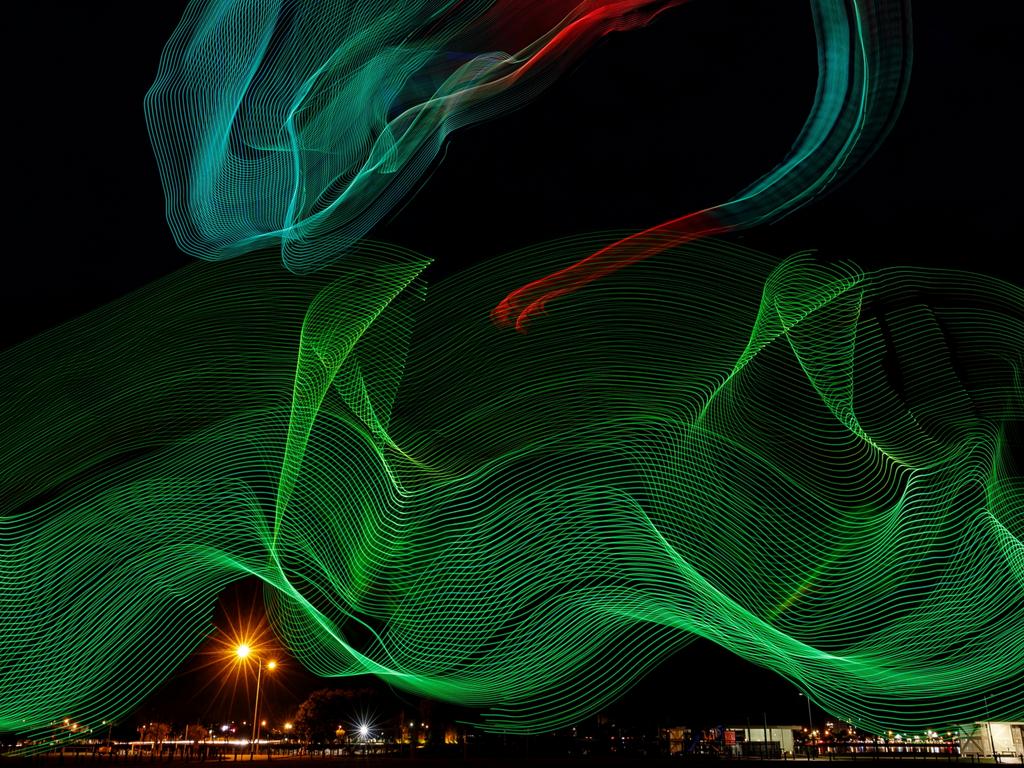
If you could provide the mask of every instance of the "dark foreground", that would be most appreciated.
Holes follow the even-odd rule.
[[[925,756],[897,758],[866,756],[856,757],[848,756],[816,759],[792,758],[782,760],[720,759],[694,756],[678,757],[617,757],[613,756],[564,758],[544,756],[435,757],[431,756],[400,757],[276,757],[268,761],[264,755],[251,760],[247,756],[204,761],[194,760],[153,760],[146,756],[94,757],[90,755],[64,756],[43,754],[31,757],[0,757],[0,766],[37,766],[41,768],[120,766],[136,766],[140,768],[176,765],[180,766],[233,768],[245,768],[246,764],[259,765],[263,768],[278,764],[287,768],[439,768],[451,766],[466,768],[505,768],[522,765],[528,768],[630,768],[635,765],[653,768],[784,768],[787,764],[795,768],[808,764],[820,768],[829,763],[859,764],[876,768],[939,768],[945,766],[994,765],[994,760],[968,757]],[[1000,758],[999,765],[1021,765],[1021,758]]]

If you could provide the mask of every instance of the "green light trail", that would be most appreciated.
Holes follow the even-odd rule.
[[[967,272],[896,268],[867,273],[849,265],[821,265],[806,254],[783,261],[717,241],[691,243],[601,281],[561,303],[528,335],[502,332],[487,320],[493,303],[527,277],[588,253],[617,232],[550,242],[486,262],[426,289],[419,276],[427,260],[396,247],[361,242],[343,264],[304,278],[281,271],[273,259],[197,265],[3,353],[0,437],[0,728],[46,735],[65,716],[89,727],[128,712],[187,658],[209,631],[214,602],[223,586],[250,574],[265,581],[270,620],[293,654],[320,675],[378,674],[399,688],[484,709],[483,727],[515,733],[549,729],[593,713],[672,653],[701,636],[791,680],[831,714],[875,732],[1024,716],[1024,487],[1018,453],[1024,407],[1024,292],[1019,286]]]

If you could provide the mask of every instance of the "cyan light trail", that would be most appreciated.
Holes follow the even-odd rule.
[[[168,223],[181,249],[200,258],[218,260],[267,247],[280,247],[285,266],[296,272],[314,271],[337,259],[401,201],[426,172],[451,131],[523,105],[602,35],[642,26],[682,0],[511,0],[460,2],[333,0],[193,0],[163,52],[156,80],[146,98],[146,116],[166,195]],[[495,305],[494,320],[521,329],[549,301],[672,244],[774,221],[836,186],[869,157],[891,128],[906,95],[912,56],[909,0],[810,0],[818,48],[818,83],[807,119],[788,156],[778,166],[723,203],[682,216],[598,249],[570,267],[561,264],[546,278],[530,281]],[[681,133],[681,152],[694,151]]]
[[[378,674],[400,689],[483,708],[483,727],[512,732],[545,730],[582,718],[616,697],[665,657],[700,636],[792,680],[830,713],[869,731],[924,729],[982,718],[1020,719],[1024,712],[1024,488],[1013,446],[1024,414],[1024,292],[1019,286],[967,272],[822,266],[806,255],[783,261],[711,240],[670,248],[640,269],[622,271],[550,309],[556,317],[525,335],[504,332],[489,322],[489,307],[524,277],[589,253],[621,232],[552,242],[492,260],[426,289],[418,276],[426,261],[407,251],[364,241],[336,266],[303,278],[280,269],[274,258],[195,265],[110,306],[3,353],[0,410],[0,727],[47,736],[65,716],[90,727],[129,711],[189,656],[209,630],[214,601],[224,585],[253,573],[264,581],[274,628],[303,664],[320,675]]]
[[[433,162],[447,135],[455,129],[517,107],[537,93],[594,41],[606,34],[647,24],[656,14],[685,0],[348,0],[192,0],[163,52],[157,76],[145,100],[145,113],[164,188],[168,222],[179,248],[197,257],[216,261],[266,247],[279,246],[285,266],[296,272],[314,271],[337,259],[404,198]]]

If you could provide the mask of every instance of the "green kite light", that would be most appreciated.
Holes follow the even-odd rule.
[[[790,679],[827,711],[868,731],[916,729],[985,718],[1024,716],[1024,485],[1017,453],[1024,410],[1024,292],[1019,286],[967,272],[822,266],[805,254],[783,262],[717,241],[693,243],[595,284],[554,308],[557,318],[524,336],[500,331],[487,318],[494,301],[531,274],[587,253],[615,232],[548,243],[490,261],[426,289],[418,276],[426,260],[400,249],[364,242],[342,266],[303,278],[279,270],[274,260],[195,266],[2,354],[0,437],[0,727],[42,735],[66,716],[88,727],[129,711],[185,659],[209,631],[214,601],[224,585],[252,573],[265,581],[271,621],[293,654],[318,675],[378,674],[401,689],[482,708],[486,728],[526,733],[572,722],[618,696],[662,659],[700,636]]]

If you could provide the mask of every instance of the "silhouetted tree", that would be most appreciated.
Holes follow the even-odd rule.
[[[143,739],[148,740],[153,742],[153,747],[151,753],[151,759],[155,760],[157,755],[161,750],[163,742],[169,738],[171,733],[171,725],[161,722],[151,722],[146,725],[143,732]]]
[[[197,723],[188,724],[185,730],[185,734],[189,741],[203,742],[209,738],[209,732],[207,728],[201,724]]]
[[[145,726],[143,737],[146,740],[153,741],[155,745],[159,745],[168,739],[171,733],[171,725],[161,722],[152,722]]]
[[[294,728],[306,741],[314,743],[327,743],[335,740],[338,727],[350,727],[357,707],[361,701],[373,693],[366,689],[321,689],[314,692],[301,704],[294,720]]]

